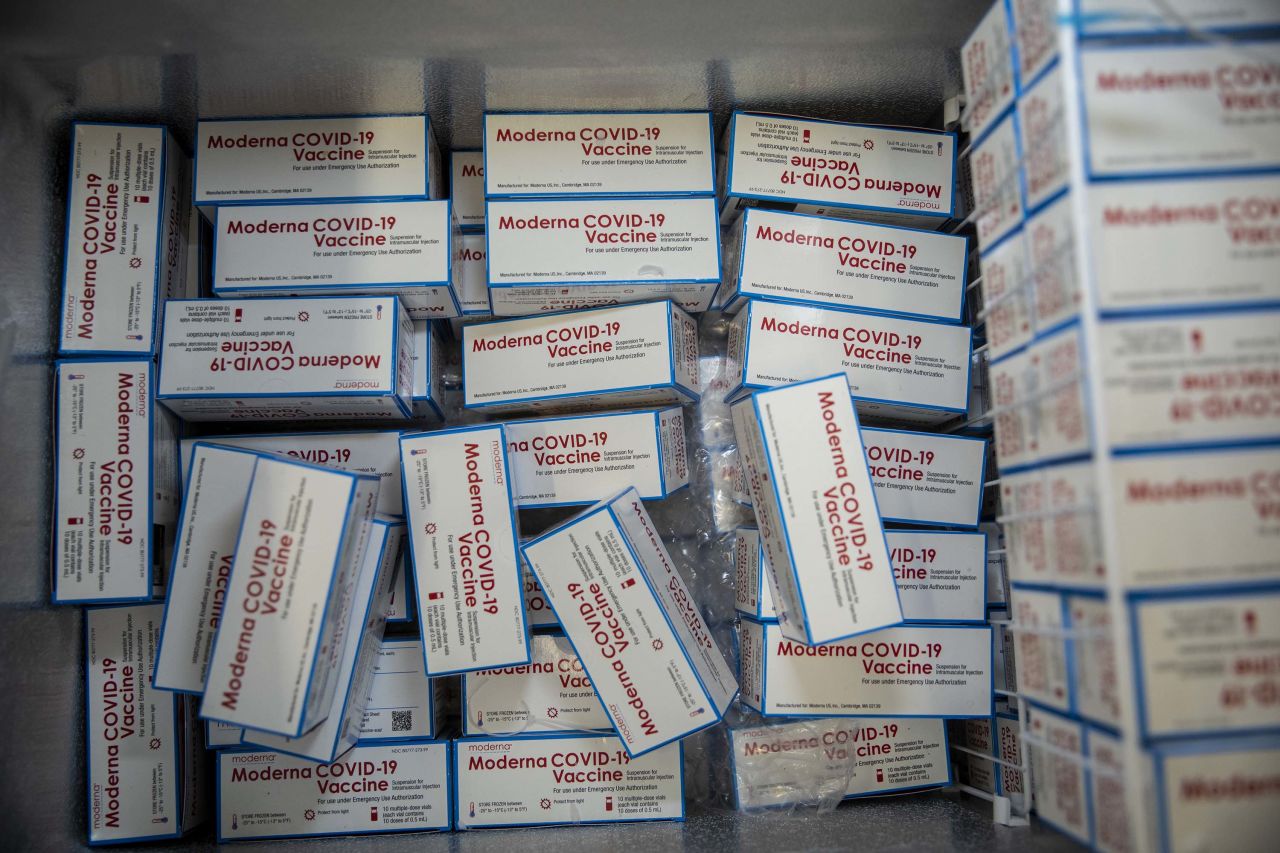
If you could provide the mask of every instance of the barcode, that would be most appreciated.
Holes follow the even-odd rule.
[[[398,732],[403,731],[410,731],[413,726],[413,714],[412,710],[392,710],[392,731]]]

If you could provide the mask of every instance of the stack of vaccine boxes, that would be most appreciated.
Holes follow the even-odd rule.
[[[1085,18],[1072,36],[1079,67],[1061,58],[1052,3],[995,3],[963,49],[970,157],[994,410],[995,443],[1015,631],[1017,692],[1030,703],[1028,747],[1037,810],[1045,821],[1098,850],[1188,850],[1217,836],[1265,847],[1255,817],[1280,803],[1263,780],[1273,778],[1280,735],[1274,708],[1274,669],[1263,662],[1280,644],[1280,577],[1271,483],[1280,469],[1280,417],[1265,403],[1280,361],[1280,293],[1274,273],[1280,167],[1275,69],[1280,44],[1257,40],[1247,50],[1187,36],[1183,24],[1150,16]],[[1253,4],[1228,4],[1193,16],[1198,30],[1276,24],[1274,11]],[[1157,46],[1138,42],[1156,33],[1170,38]]]

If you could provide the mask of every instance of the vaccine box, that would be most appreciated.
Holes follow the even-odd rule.
[[[489,113],[484,116],[484,191],[489,198],[514,197],[673,195],[711,195],[715,192],[712,114],[705,112],[610,112],[602,113]]]
[[[697,325],[691,317],[669,301],[662,301],[484,323],[463,328],[463,356],[465,406],[501,412],[572,410],[606,406],[648,406],[696,402],[699,398]]]
[[[1023,146],[1023,203],[1026,210],[1033,211],[1068,187],[1071,163],[1063,65],[1055,64],[1038,82],[1019,95],[1017,105],[1017,122],[1025,142]],[[1048,4],[1024,2],[1026,6]]]
[[[377,652],[369,694],[360,729],[360,740],[365,743],[398,741],[435,737],[440,727],[442,681],[429,679],[425,674],[421,639],[405,637],[384,637]]]
[[[986,593],[988,606],[1006,605],[1009,597],[1009,584],[1007,564],[1007,542],[1003,525],[992,522],[982,522],[978,528],[985,534],[987,551],[986,564]]]
[[[986,439],[978,437],[871,428],[863,428],[861,435],[882,519],[886,521],[923,525],[977,528],[980,518],[986,468]]]
[[[1036,340],[1024,349],[992,364],[989,371],[995,414],[993,423],[998,466],[1002,472],[1078,457],[1089,452],[1092,446],[1092,419],[1086,396],[1083,366],[1085,360],[1081,332],[1078,326],[1071,325]],[[1112,375],[1113,369],[1108,365],[1103,372]]]
[[[1075,589],[1104,589],[1106,579],[1106,568],[1097,521],[1095,475],[1092,465],[1087,461],[1024,470],[1014,474],[1002,474],[1000,480],[1000,502],[1008,553],[1008,581],[1053,585]],[[1166,536],[1170,531],[1152,526]],[[1121,535],[1134,535],[1140,531],[1130,531]]]
[[[805,380],[842,369],[861,417],[917,425],[937,424],[967,411],[970,366],[971,330],[967,327],[856,313],[851,311],[752,300],[734,319],[729,333],[728,356],[739,381],[727,397],[732,403],[755,389]]]
[[[403,508],[400,481],[399,430],[371,430],[348,432],[274,433],[264,434],[211,436],[200,440],[222,446],[274,453],[317,465],[377,476],[380,482],[378,512],[389,515],[403,515]],[[190,474],[193,449],[198,439],[183,439],[180,444],[181,451],[182,481],[186,482]]]
[[[722,219],[730,222],[745,207],[757,206],[934,230],[954,214],[956,139],[954,133],[864,125],[735,111],[726,133],[727,168]]]
[[[995,755],[993,727],[993,718],[949,721],[960,745],[990,757],[980,757],[969,752],[957,752],[956,757],[958,783],[990,794],[997,794],[999,787],[997,766],[993,760]]]
[[[1120,448],[1255,441],[1280,435],[1280,408],[1266,403],[1274,395],[1280,373],[1280,310],[1251,309],[1247,312],[1118,321],[1101,325],[1099,349],[1110,446]]]
[[[152,691],[151,676],[161,617],[160,604],[111,607],[92,607],[85,610],[86,655],[85,664],[88,841],[91,845],[132,843],[180,837],[206,819],[204,749],[191,697]]]
[[[204,721],[205,729],[205,745],[207,750],[214,750],[240,746],[244,730],[240,727],[213,721]]]
[[[1077,593],[1066,595],[1064,601],[1069,626],[1071,630],[1072,676],[1071,694],[1074,700],[1077,714],[1099,724],[1119,730],[1123,724],[1119,694],[1120,687],[1110,609],[1105,596],[1097,594]]]
[[[991,716],[992,710],[991,634],[990,626],[922,625],[895,627],[826,646],[807,646],[785,638],[778,625],[745,617],[740,621],[739,648],[743,703],[766,716],[828,716],[873,717],[886,716],[971,718]]]
[[[59,347],[61,355],[109,356],[153,353],[156,347],[161,306],[165,299],[185,295],[190,204],[190,160],[164,126],[84,122],[73,122],[69,172]]]
[[[459,265],[456,281],[458,290],[458,298],[463,318],[478,318],[491,316],[493,312],[490,301],[487,266],[487,242],[483,234],[465,233],[460,238],[461,249],[454,261]],[[455,330],[455,337],[461,340],[461,334],[456,330],[459,326]],[[462,323],[457,317],[450,322]]]
[[[408,546],[404,546],[401,553],[400,567],[396,574],[388,607],[387,618],[388,624],[416,624],[416,612],[414,608],[415,588],[410,561],[408,559]]]
[[[460,314],[455,277],[458,232],[449,201],[414,200],[322,204],[258,205],[215,209],[213,223],[215,236],[212,287],[215,296],[223,298],[270,296],[397,295],[411,319],[449,318]]]
[[[1170,853],[1189,853],[1230,839],[1231,846],[1243,850],[1265,850],[1272,846],[1280,825],[1280,790],[1276,783],[1276,769],[1280,761],[1280,738],[1273,735],[1267,737],[1200,740],[1157,746],[1152,755],[1159,848]]]
[[[960,323],[967,278],[967,238],[936,233],[757,208],[745,212],[737,228],[738,251],[735,263],[726,270],[724,311],[736,314],[751,297]]]
[[[522,546],[523,553],[582,663],[627,754],[634,758],[717,723],[738,691],[736,682],[636,491],[630,488]]]
[[[154,404],[154,366],[145,359],[61,360],[55,366],[56,421],[54,519],[51,578],[54,604],[77,604],[148,600],[164,590],[179,499],[175,445],[177,424],[172,415]]]
[[[838,718],[820,718],[808,721],[729,730],[733,789],[735,808],[743,810],[812,803],[815,798],[828,799],[832,786],[847,778],[842,800],[950,786],[952,780],[946,728],[942,719],[865,719],[854,723]]]
[[[1025,745],[1029,752],[1034,802],[1039,818],[1052,827],[1085,845],[1091,845],[1090,818],[1087,799],[1087,772],[1084,764],[1086,727],[1081,723],[1033,705],[1028,709],[1028,723],[1031,737]]]
[[[320,762],[332,762],[353,747],[360,737],[386,623],[387,608],[403,541],[404,522],[396,518],[374,518],[368,542],[353,586],[344,624],[336,631],[332,642],[338,650],[336,685],[328,712],[323,722],[300,737],[289,737],[246,729],[243,742]]]
[[[188,421],[242,421],[363,418],[396,419],[407,418],[412,391],[413,326],[394,295],[370,297],[170,301],[166,306],[158,398],[173,412]]]
[[[492,310],[496,316],[518,316],[668,298],[685,310],[698,313],[707,309],[722,277],[719,248],[719,227],[714,197],[689,198],[488,200],[486,207],[487,278]]]
[[[451,153],[450,197],[458,223],[464,231],[483,231],[484,227],[485,174],[483,150],[458,150]]]
[[[992,627],[992,641],[994,686],[997,691],[1017,692],[1017,674],[1014,632],[1010,630],[1011,626],[1008,605],[989,608],[988,619]]]
[[[1259,27],[1273,26],[1280,22],[1276,8],[1266,0],[1180,0],[1174,8],[1177,18],[1160,13],[1168,7],[1161,7],[1158,0],[1081,0],[1080,9],[1083,16],[1079,24],[1081,35],[1148,35],[1158,33],[1182,33],[1190,26],[1202,32],[1228,30],[1244,31]]]
[[[507,827],[630,822],[652,820],[684,820],[683,750],[680,743],[672,743],[639,757],[628,754],[621,739],[613,735],[546,734],[516,737],[459,739],[453,745],[456,808],[454,826],[460,830]]]
[[[519,535],[512,499],[506,432],[500,423],[404,435],[401,440],[404,498],[427,675],[433,676],[530,662],[518,543]]]
[[[1090,727],[1086,734],[1086,747],[1091,765],[1087,780],[1088,805],[1094,825],[1094,846],[1101,853],[1126,853],[1134,849],[1131,833],[1130,814],[1126,804],[1123,743],[1119,738],[1100,728]]]
[[[1014,623],[1018,629],[1013,635],[1016,655],[1018,692],[1029,699],[1063,712],[1073,711],[1071,653],[1073,644],[1067,637],[1066,602],[1064,596],[1055,591],[1021,588],[1015,585],[1011,590],[1011,605]]]
[[[414,352],[412,361],[413,381],[412,411],[414,418],[431,422],[442,422],[444,418],[446,390],[442,375],[444,368],[445,354],[438,327],[430,321],[418,320],[413,322]]]
[[[613,727],[577,654],[566,636],[556,633],[531,636],[531,658],[529,664],[466,673],[462,675],[463,733],[469,736],[496,736],[561,731],[600,731],[612,733]]]
[[[902,610],[857,419],[843,375],[837,375],[758,392],[732,407],[734,426],[745,461],[761,540],[768,554],[771,588],[784,636],[814,646],[902,623]]]
[[[971,217],[976,227],[978,247],[984,253],[996,245],[1022,222],[1024,218],[1022,180],[1022,150],[1015,113],[1009,113],[970,149],[969,168],[974,209]]]
[[[524,597],[528,624],[531,629],[553,628],[559,626],[559,622],[536,575],[529,568],[522,555],[522,569],[521,573],[524,590]]]
[[[1275,250],[1280,243],[1280,209],[1274,201],[1280,194],[1280,174],[1192,178],[1188,179],[1091,184],[1085,200],[1094,262],[1094,284],[1100,311],[1115,314],[1159,308],[1251,307],[1280,302],[1280,283],[1272,274]]]
[[[735,610],[762,620],[777,620],[777,611],[769,580],[770,569],[768,555],[757,527],[739,527],[734,534],[733,547]]]
[[[1033,339],[1038,328],[1034,314],[1032,270],[1026,244],[1025,229],[1019,228],[997,246],[981,255],[979,260],[982,294],[982,310],[986,314],[985,325],[989,359],[994,362],[1014,352]]]
[[[1280,44],[1261,41],[1253,43],[1245,57],[1233,45],[1215,43],[1146,45],[1121,48],[1102,46],[1081,50],[1080,61],[1087,169],[1092,178],[1124,178],[1272,169],[1280,165],[1280,154],[1274,142],[1280,123],[1280,82],[1274,74],[1274,64],[1280,60]]]
[[[998,712],[995,717],[995,754],[1004,763],[1000,765],[998,776],[998,790],[1000,794],[1012,800],[1016,808],[1020,808],[1026,796],[1025,778],[1023,772],[1019,769],[1022,765],[1022,740],[1021,723],[1015,714]]]
[[[986,621],[986,574],[987,536],[983,532],[886,530],[885,535],[905,622],[967,622],[980,623]]]
[[[188,218],[184,281],[181,291],[175,295],[183,298],[200,298],[211,293],[213,233],[208,221],[192,205]]]
[[[1172,596],[1142,596],[1130,602],[1138,692],[1139,720],[1145,738],[1190,737],[1215,737],[1276,730],[1273,663],[1280,650],[1280,587],[1274,586],[1231,590],[1188,590]]]
[[[601,497],[633,485],[644,500],[661,499],[689,484],[689,466],[685,441],[685,423],[682,407],[506,422],[507,452],[512,471],[514,504],[520,508],[595,504]]]
[[[1056,58],[1058,50],[1057,11],[1053,4],[1039,0],[1013,0],[1008,4],[1013,26],[1015,66],[1020,87],[1024,89],[1035,82],[1038,76]],[[1094,21],[1107,16],[1100,15],[1079,22],[1080,31],[1093,25]],[[1116,8],[1115,0],[1102,0],[1108,13]],[[1082,0],[1081,9],[1087,10],[1096,0]],[[1151,0],[1135,0],[1140,4]]]
[[[212,208],[221,205],[372,200],[433,199],[442,197],[440,156],[427,115],[390,115],[325,117],[206,120],[198,121],[194,201],[208,217]]]
[[[227,594],[247,498],[259,458],[270,458],[252,450],[196,442],[185,452],[188,458],[183,497],[158,644],[157,657],[152,683],[155,688],[195,694],[203,693],[215,637],[227,605]]]
[[[336,762],[323,765],[275,751],[228,750],[217,753],[218,843],[243,840],[446,830],[450,828],[449,742],[445,741],[419,740],[406,743],[358,745]]]
[[[373,476],[335,470],[280,458],[261,457],[256,460],[236,546],[223,609],[208,666],[201,717],[297,738],[325,720],[337,685],[340,643],[376,506],[379,483]]]
[[[1008,6],[1003,0],[996,0],[961,48],[961,63],[967,119],[964,123],[972,139],[978,139],[1013,105],[1016,92],[1013,44],[1013,24]]]
[[[1255,447],[1231,447],[1177,455],[1175,466],[1170,466],[1168,458],[1146,454],[1120,456],[1112,461],[1110,490],[1117,533],[1117,554],[1128,587],[1152,589],[1207,583],[1242,583],[1280,580],[1280,527],[1277,523],[1276,483],[1280,478],[1280,446]]]

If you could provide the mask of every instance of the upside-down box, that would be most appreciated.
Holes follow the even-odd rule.
[[[332,204],[259,205],[216,209],[214,215],[213,294],[223,298],[271,296],[314,296],[396,294],[411,319],[451,318],[460,314],[457,292],[459,233],[448,201],[348,202]]]
[[[535,411],[572,410],[600,406],[650,406],[699,400],[697,326],[691,317],[668,301],[663,301],[476,324],[463,328],[463,354],[465,406],[496,411]]]
[[[937,229],[953,214],[956,137],[950,133],[871,126],[736,111],[731,118],[727,132],[727,171],[722,218],[729,222],[744,207],[760,206],[876,222]]]
[[[744,617],[740,623],[739,646],[743,703],[767,716],[823,716],[988,717],[992,712],[991,630],[989,626],[917,625],[890,628],[826,646],[808,646],[786,639],[777,625]]]
[[[737,261],[726,270],[724,311],[735,314],[751,297],[953,322],[961,321],[967,275],[967,238],[833,218],[767,210],[747,210],[736,229]]]
[[[352,201],[357,200],[440,199],[442,162],[426,115],[332,117],[207,120],[198,121],[194,202],[207,217],[216,206],[243,204]]]
[[[525,545],[522,550],[575,649],[629,755],[635,757],[717,723],[737,692],[737,685],[637,493],[630,488]]]
[[[262,455],[256,459],[232,561],[225,602],[209,660],[201,717],[297,738],[326,719],[338,681],[341,636],[368,541],[379,488],[378,478]]]
[[[484,190],[487,197],[621,196],[650,195],[712,195],[715,191],[712,116],[709,112],[609,112],[605,113],[492,113],[484,115]]]
[[[73,127],[66,224],[59,350],[64,356],[149,354],[155,351],[163,300],[186,295],[190,206],[190,161],[164,126],[74,122]]]
[[[761,538],[769,557],[771,589],[783,633],[794,640],[815,646],[902,623],[902,611],[857,418],[842,374],[758,392],[732,407],[734,426],[747,471]]]
[[[204,749],[192,697],[150,691],[155,644],[160,629],[161,607],[155,604],[86,609],[85,618],[86,658],[87,823],[89,844],[120,844],[179,837],[206,819]]]
[[[651,820],[682,820],[684,816],[683,748],[677,742],[639,757],[628,754],[618,736],[548,734],[517,737],[461,739],[454,742],[455,827],[460,830],[503,827],[624,822]]]
[[[168,412],[154,405],[154,366],[144,358],[99,361],[63,360],[55,368],[56,419],[54,521],[51,567],[53,603],[98,603],[147,600],[163,591],[178,506],[179,486],[175,454],[176,421]]]
[[[411,557],[417,594],[416,607],[423,637],[426,671],[431,676],[528,663],[529,650],[518,546],[518,530],[511,498],[511,482],[503,424],[491,424],[404,435],[401,440],[401,455]]]
[[[358,745],[333,764],[320,764],[274,751],[220,750],[216,777],[218,810],[218,841],[446,830],[450,828],[449,742],[420,740],[406,743]]]
[[[751,300],[730,325],[728,346],[730,369],[738,372],[736,385],[727,396],[732,402],[756,389],[809,379],[842,369],[861,416],[917,425],[933,425],[966,412],[969,388],[971,330],[967,327],[858,313],[843,310]]]
[[[735,805],[740,810],[809,802],[819,796],[825,800],[831,785],[848,779],[838,799],[849,799],[945,786],[952,782],[946,730],[942,718],[909,719],[875,718],[852,722],[837,718],[815,720],[749,728],[730,728],[731,772]]]
[[[412,392],[413,326],[394,295],[361,297],[170,301],[166,306],[158,398],[184,420],[205,421],[278,420],[358,418],[401,419],[408,416]]]
[[[517,316],[668,298],[688,312],[706,311],[722,277],[719,247],[719,228],[714,197],[684,198],[489,200],[486,206],[487,279],[492,310],[497,316]]]
[[[513,496],[516,507],[589,505],[628,486],[634,486],[644,500],[663,498],[689,484],[689,473],[682,407],[662,409],[507,422],[505,428],[513,481]]]

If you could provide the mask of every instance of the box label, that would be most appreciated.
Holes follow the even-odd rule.
[[[1046,823],[1086,845],[1091,841],[1086,788],[1086,774],[1084,764],[1030,743],[1029,748],[1036,809]],[[1060,750],[1080,756],[1084,756],[1084,726],[1078,723],[1039,708],[1032,707],[1028,713],[1028,725],[1033,736],[1043,740]]]
[[[982,439],[903,431],[866,428],[861,431],[881,517],[885,520],[951,526],[976,527],[980,516],[985,468],[986,440]]]
[[[485,180],[484,153],[480,151],[453,151],[451,155],[451,170],[450,195],[455,214],[462,229],[483,230],[485,222],[484,206],[485,192],[484,184]]]
[[[994,362],[1033,339],[1037,325],[1032,312],[1032,280],[1030,263],[1023,231],[1018,231],[992,250],[981,255],[979,264],[982,280],[983,309],[986,313],[986,328],[990,357]]]
[[[1021,352],[992,365],[989,373],[995,412],[994,425],[998,465],[1002,471],[1031,464],[1083,454],[1091,449],[1091,421],[1085,398],[1080,331],[1072,326],[1035,342]]]
[[[421,640],[388,638],[383,640],[377,655],[368,703],[364,711],[360,732],[361,739],[384,740],[404,740],[435,736],[434,684],[426,677]]]
[[[1013,621],[1021,629],[1013,634],[1016,654],[1018,691],[1029,698],[1062,711],[1072,710],[1071,675],[1068,665],[1067,640],[1065,636],[1064,607],[1063,597],[1059,593],[1017,588],[1011,590]]]
[[[1023,173],[1027,209],[1034,210],[1068,185],[1070,178],[1069,142],[1062,65],[1058,64],[1036,84],[1018,98],[1017,111],[1019,126],[1026,140]],[[1034,5],[1026,0],[1022,0],[1025,6]]]
[[[1280,745],[1272,738],[1261,741],[1244,741],[1238,750],[1209,751],[1171,754],[1160,759],[1159,790],[1164,821],[1160,831],[1163,848],[1174,853],[1189,853],[1229,838],[1233,847],[1242,850],[1264,850],[1272,846],[1280,827]]]
[[[1057,17],[1054,7],[1039,0],[1011,0],[1009,7],[1012,14],[1018,74],[1021,85],[1025,85],[1036,77],[1057,55]],[[1106,0],[1108,12],[1113,9],[1115,0]],[[1081,21],[1079,25],[1083,28],[1092,24],[1092,18],[1088,23]],[[1081,6],[1087,8],[1092,0],[1083,0]]]
[[[937,533],[922,531],[885,531],[904,620],[910,621],[986,621],[986,536],[979,533]]]
[[[974,213],[979,249],[985,252],[1022,222],[1024,214],[1022,203],[1021,159],[1015,114],[1010,113],[973,147],[970,157],[970,170]]]
[[[1014,102],[1015,90],[1011,26],[1005,3],[997,2],[992,5],[963,46],[961,52],[961,59],[966,107],[968,113],[966,125],[973,139],[977,139]]]
[[[464,735],[495,735],[563,731],[602,730],[612,733],[613,727],[578,656],[566,636],[541,634],[531,637],[531,659],[528,664],[463,674],[462,688],[465,699]]]

